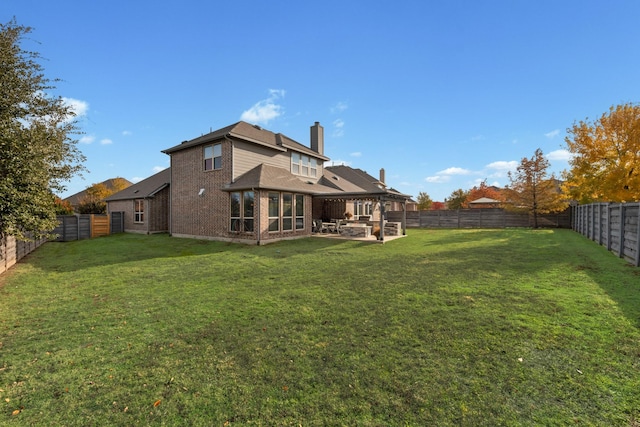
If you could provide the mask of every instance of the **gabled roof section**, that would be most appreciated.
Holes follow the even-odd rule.
[[[306,181],[292,174],[288,170],[265,164],[261,164],[242,175],[232,183],[225,186],[222,190],[229,191],[236,191],[250,189],[263,189],[281,191],[286,191],[310,194],[321,194],[330,191],[335,191],[334,189],[311,181]]]
[[[365,198],[370,196],[403,200],[409,200],[411,196],[403,194],[392,188],[388,188],[379,180],[360,169],[355,169],[348,166],[339,165],[325,167],[323,176],[319,183],[339,189],[323,195],[333,198],[345,198],[349,197],[358,198]]]
[[[281,133],[275,133],[265,129],[257,125],[253,125],[242,121],[233,124],[164,150],[163,153],[170,154],[185,149],[200,145],[216,142],[225,139],[236,139],[268,147],[275,150],[283,152],[290,150],[297,151],[326,161],[330,159],[314,151],[309,147],[299,143]]]
[[[364,171],[360,169],[355,169],[348,166],[339,165],[337,166],[329,166],[324,168],[325,172],[325,176],[336,176],[355,185],[365,192],[374,193],[385,193],[385,185],[376,178],[368,174]]]
[[[171,169],[167,168],[119,192],[112,195],[105,199],[106,202],[113,201],[149,198],[153,197],[156,193],[170,185]]]

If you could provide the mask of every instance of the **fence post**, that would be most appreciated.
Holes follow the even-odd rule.
[[[640,266],[640,203],[637,203],[637,214],[636,235],[635,257],[635,266],[638,267]]]
[[[625,233],[626,209],[624,204],[620,203],[620,239],[619,256],[621,259],[624,255],[624,246],[625,240],[624,235]]]

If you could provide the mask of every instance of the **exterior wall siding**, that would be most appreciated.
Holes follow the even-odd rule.
[[[235,179],[259,165],[264,164],[281,168],[289,171],[291,167],[291,160],[289,152],[280,152],[257,145],[239,141],[233,141],[233,179]]]

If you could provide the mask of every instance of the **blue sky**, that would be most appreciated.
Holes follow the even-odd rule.
[[[243,119],[309,145],[309,127],[317,120],[325,127],[325,153],[334,162],[360,168],[375,176],[384,166],[387,184],[415,198],[421,190],[440,202],[458,188],[466,190],[483,181],[503,187],[509,182],[505,173],[540,147],[549,158],[554,173],[568,168],[564,136],[575,121],[598,118],[613,105],[640,100],[640,1],[552,0],[384,1],[196,1],[164,2],[140,0],[80,1],[2,0],[0,21],[4,23],[15,17],[18,23],[35,29],[22,46],[42,53],[46,76],[61,79],[55,93],[75,105],[83,135],[78,135],[89,173],[68,183],[67,196],[103,180],[120,176],[135,182],[169,166],[169,158],[161,150]]]

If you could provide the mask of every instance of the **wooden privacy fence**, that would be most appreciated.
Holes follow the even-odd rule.
[[[57,235],[56,241],[69,241],[93,238],[117,233],[124,232],[124,212],[113,212],[109,215],[102,215],[90,214],[58,216],[59,225],[52,232]]]
[[[113,212],[109,215],[95,215],[91,214],[81,215],[72,215],[58,216],[59,225],[52,232],[58,235],[55,241],[66,241],[77,240],[124,232],[124,212]],[[30,241],[19,241],[12,236],[8,236],[0,241],[0,273],[2,273],[47,241],[47,239],[43,239]]]
[[[593,203],[595,204],[573,206],[573,221],[572,226],[573,230],[598,243],[635,266],[640,266],[640,203]]]
[[[518,213],[499,208],[486,208],[482,209],[439,210],[431,211],[406,211],[407,228],[496,228],[519,227],[533,227],[533,217],[527,213]],[[571,228],[571,209],[560,212],[549,214],[538,214],[538,227]],[[387,220],[397,222],[402,221],[403,211],[392,211],[387,213]]]
[[[17,240],[12,236],[8,236],[0,240],[0,274],[5,271],[34,250],[47,241],[43,239],[31,241],[21,241]]]

